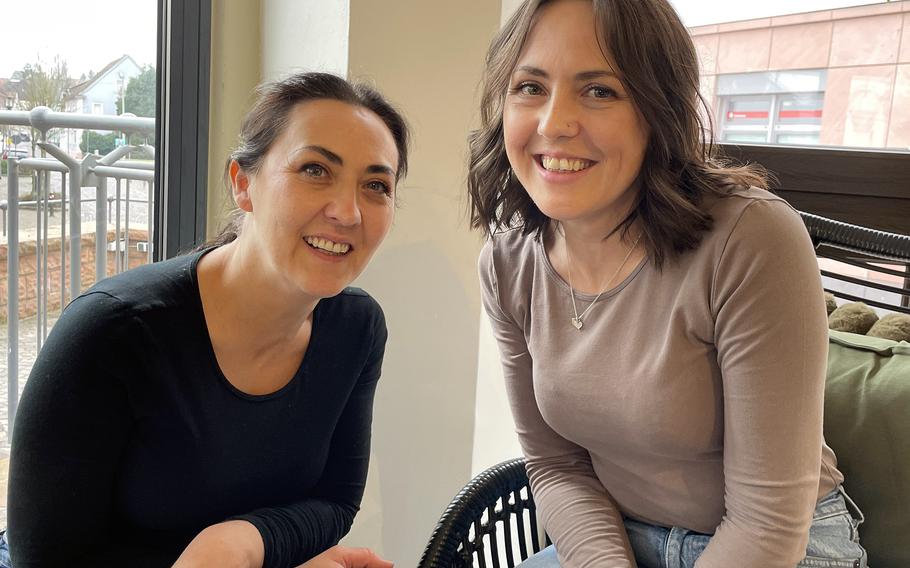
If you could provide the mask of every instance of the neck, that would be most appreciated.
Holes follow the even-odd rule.
[[[275,269],[264,263],[262,255],[248,249],[247,242],[240,238],[209,253],[199,262],[198,273],[200,292],[213,339],[217,336],[231,343],[240,342],[254,353],[266,351],[271,347],[285,342],[296,335],[295,331],[307,326],[311,315],[319,299],[306,296],[281,284],[282,279],[274,277]]]
[[[628,231],[608,229],[592,231],[573,231],[572,227],[554,222],[548,248],[551,262],[557,270],[575,290],[590,294],[596,294],[614,286],[631,273],[644,257],[644,252],[638,245],[642,231],[638,223],[633,223]]]

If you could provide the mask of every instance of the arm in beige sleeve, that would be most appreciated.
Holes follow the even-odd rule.
[[[782,201],[757,201],[746,208],[735,226],[717,264],[712,293],[712,307],[715,317],[715,341],[723,382],[724,426],[724,477],[725,515],[697,564],[696,568],[793,568],[805,555],[809,529],[818,491],[821,461],[823,401],[827,348],[827,325],[819,272],[811,242],[797,213]]]
[[[583,448],[567,440],[552,430],[541,415],[535,398],[532,371],[532,361],[522,329],[502,306],[493,258],[492,244],[488,242],[480,255],[479,266],[483,302],[499,346],[508,396],[516,429],[527,463],[527,468],[536,505],[542,516],[544,526],[556,546],[562,568],[602,566],[614,568],[635,568],[636,565],[619,511],[594,473],[588,452]]]

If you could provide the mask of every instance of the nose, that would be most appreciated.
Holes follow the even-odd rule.
[[[357,226],[362,220],[358,196],[357,188],[339,187],[333,193],[329,202],[324,209],[325,215],[333,222],[342,226]]]
[[[578,119],[577,110],[573,102],[555,92],[541,108],[537,131],[540,136],[553,140],[565,137],[572,137],[577,135],[580,129]]]

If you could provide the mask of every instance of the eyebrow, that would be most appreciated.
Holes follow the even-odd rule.
[[[576,74],[574,78],[578,81],[585,81],[598,78],[605,77],[619,78],[617,74],[609,70],[591,70],[589,71],[584,71]],[[542,69],[533,66],[529,66],[521,66],[516,69],[516,72],[524,72],[534,76],[549,78],[549,74]]]
[[[343,159],[337,154],[331,151],[324,147],[317,145],[310,145],[300,148],[303,150],[313,151],[322,155],[330,161],[339,165],[343,165]]]
[[[373,174],[386,174],[393,177],[396,175],[394,170],[388,166],[376,164],[377,165],[371,165],[367,167],[366,172]]]
[[[306,150],[315,152],[321,154],[328,160],[338,165],[343,166],[344,163],[342,157],[322,146],[316,145],[309,145],[301,148],[300,150]],[[386,174],[394,177],[396,175],[394,170],[387,165],[375,164],[367,167],[365,172],[373,174]]]

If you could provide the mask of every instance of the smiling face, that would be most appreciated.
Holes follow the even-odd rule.
[[[506,152],[514,173],[538,208],[547,216],[570,225],[581,224],[606,234],[634,207],[637,189],[634,184],[646,152],[649,129],[621,82],[618,69],[602,52],[597,41],[593,8],[590,0],[558,0],[545,5],[539,10],[511,77],[503,115],[503,123]]]
[[[398,155],[393,136],[380,118],[370,110],[335,100],[316,100],[298,104],[291,109],[285,129],[274,141],[255,172],[244,172],[236,162],[230,164],[232,187],[238,206],[249,214],[240,235],[241,245],[255,254],[257,263],[277,283],[315,298],[333,297],[359,275],[389,231],[394,215],[394,196]]]

